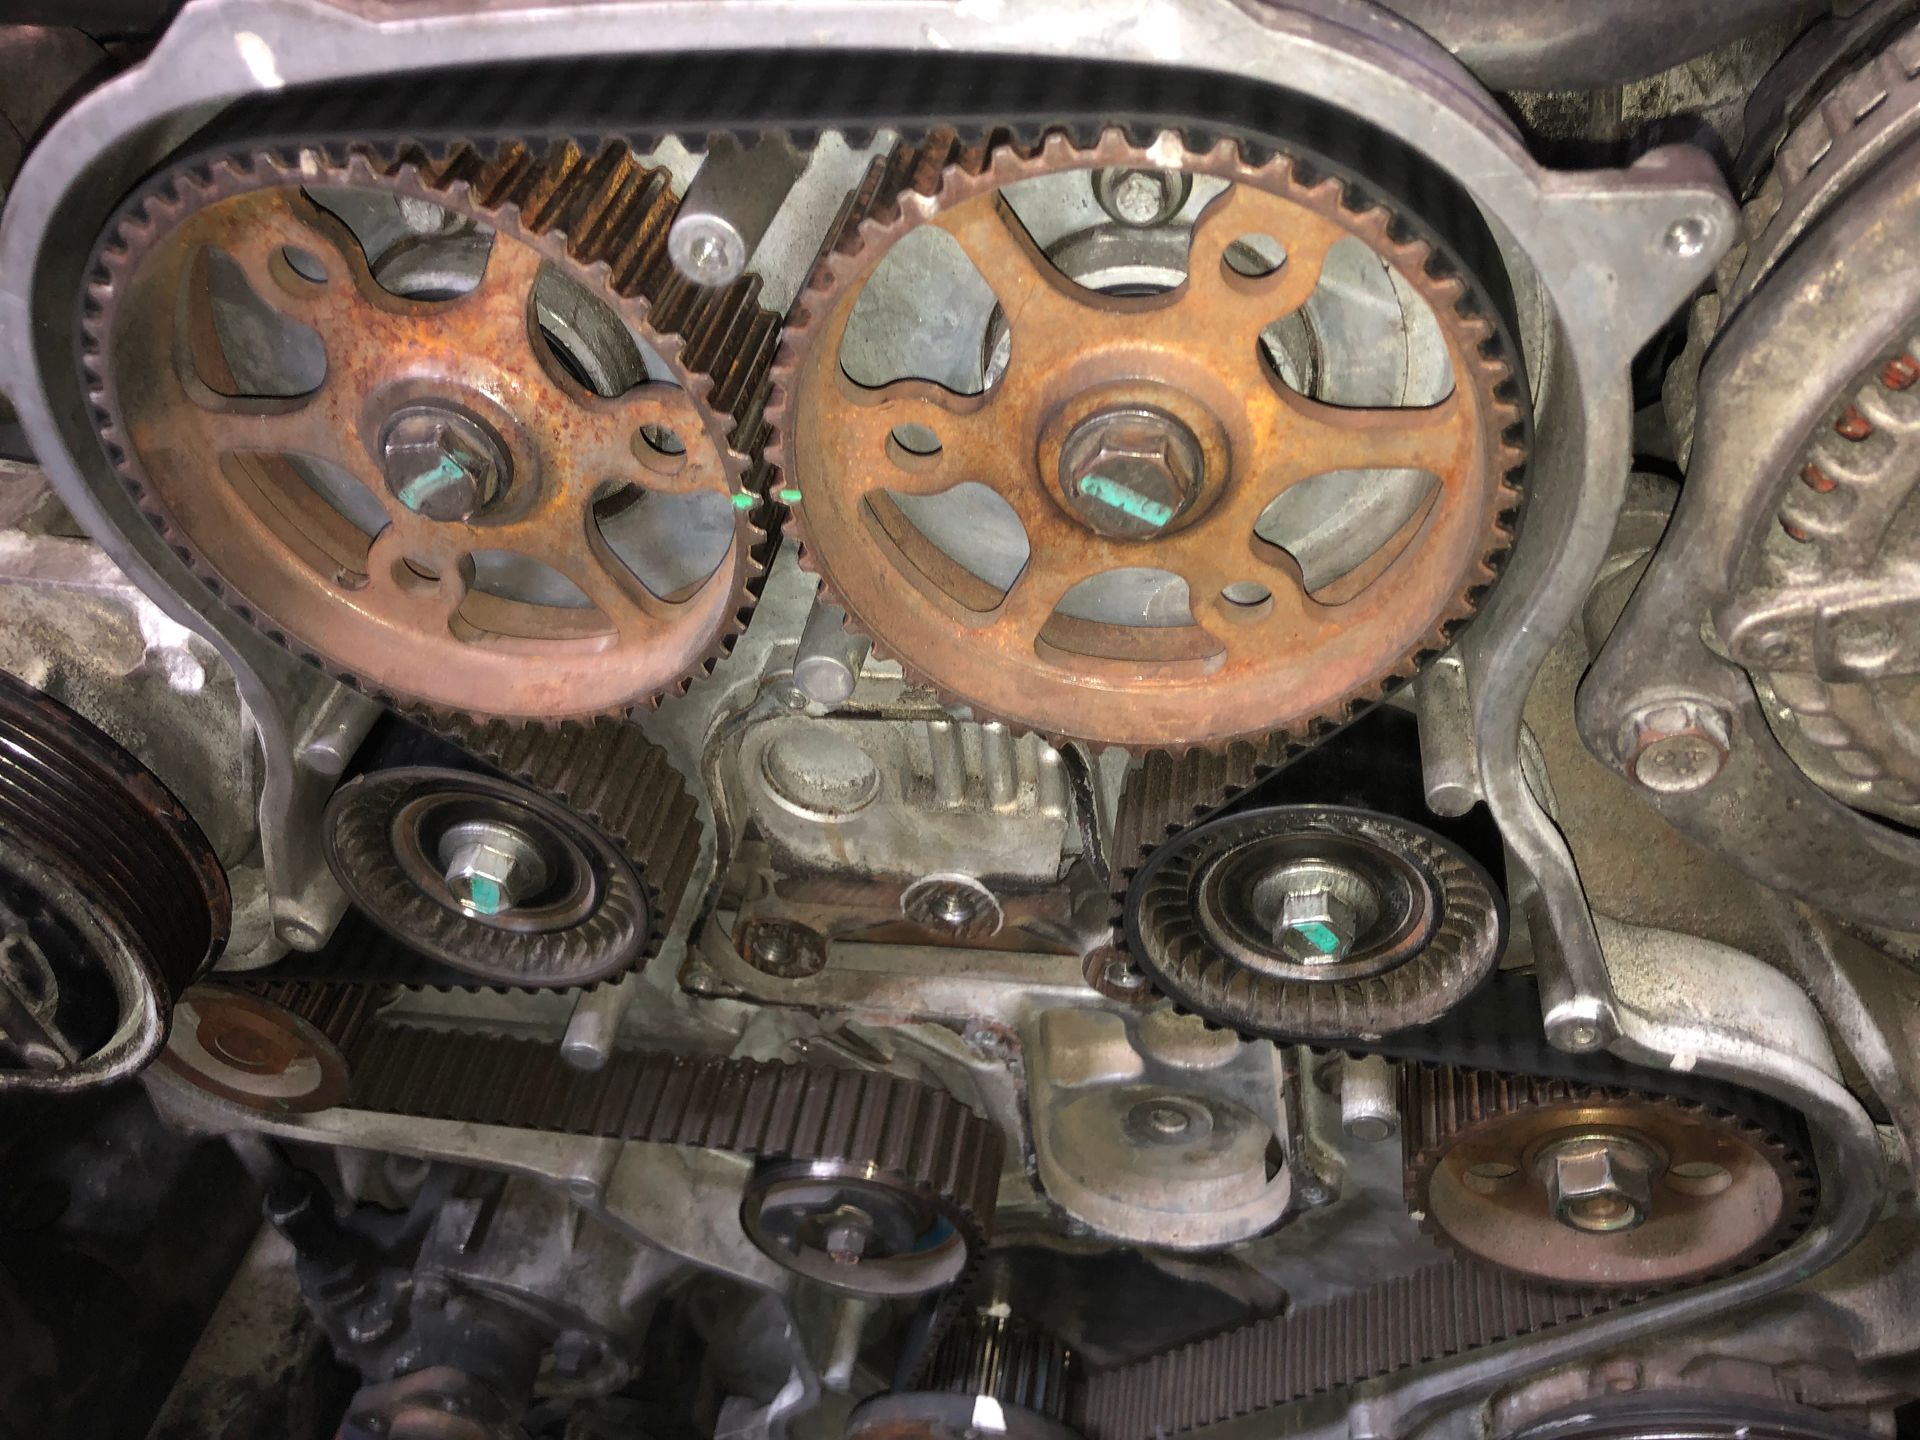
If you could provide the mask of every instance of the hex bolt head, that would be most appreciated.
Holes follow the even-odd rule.
[[[1684,698],[1651,704],[1634,713],[1627,724],[1624,748],[1629,774],[1643,788],[1659,794],[1684,794],[1697,791],[1714,782],[1730,755],[1730,719],[1724,711],[1706,701]]]
[[[565,1379],[579,1379],[586,1375],[599,1358],[600,1347],[591,1336],[577,1331],[568,1331],[557,1337],[553,1346],[554,1367],[556,1374]]]
[[[1646,1145],[1625,1136],[1597,1135],[1574,1137],[1548,1145],[1536,1160],[1536,1169],[1546,1187],[1551,1213],[1563,1226],[1587,1234],[1615,1234],[1634,1230],[1648,1218],[1652,1201],[1651,1186],[1656,1160]]]
[[[1148,407],[1122,407],[1096,413],[1081,422],[1070,433],[1060,455],[1060,490],[1070,510],[1095,533],[1114,539],[1149,539],[1162,533],[1193,504],[1203,480],[1204,459],[1198,440],[1178,419]]]
[[[382,473],[391,492],[406,508],[428,519],[445,522],[466,521],[495,501],[505,488],[509,465],[504,449],[480,421],[455,406],[423,402],[399,409],[383,425],[379,442]]]
[[[444,867],[443,879],[459,909],[482,920],[507,915],[548,885],[550,869],[536,842],[519,830],[503,823],[481,820],[452,825],[439,842],[438,853]]]
[[[825,1232],[823,1247],[828,1258],[836,1265],[855,1266],[865,1259],[875,1235],[874,1223],[865,1213],[851,1207],[842,1207],[830,1220]]]
[[[1145,228],[1167,223],[1183,208],[1191,192],[1192,180],[1186,172],[1145,169],[1116,168],[1099,171],[1094,178],[1095,199],[1111,219],[1130,228]]]
[[[1359,928],[1355,907],[1328,887],[1317,887],[1289,892],[1284,898],[1273,936],[1275,943],[1288,958],[1304,964],[1332,964],[1341,961],[1351,952]]]

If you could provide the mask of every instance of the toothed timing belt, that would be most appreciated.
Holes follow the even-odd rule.
[[[184,163],[207,160],[233,146],[337,149],[369,144],[568,140],[586,147],[614,137],[647,151],[665,137],[782,130],[804,145],[831,130],[858,146],[882,129],[913,139],[937,125],[1030,138],[1058,126],[1086,137],[1114,123],[1142,135],[1175,128],[1193,144],[1232,137],[1256,158],[1279,149],[1343,177],[1360,195],[1377,197],[1457,264],[1489,315],[1512,318],[1495,244],[1463,190],[1400,142],[1306,97],[1220,73],[1000,56],[789,52],[606,59],[409,74],[404,85],[375,80],[240,102],[190,144]],[[529,1041],[365,1024],[370,1009],[333,987],[305,986],[311,1005],[331,1009],[360,1071],[354,1103],[394,1113],[800,1155],[894,1145],[897,1164],[938,1172],[987,1217],[992,1200],[979,1160],[999,1145],[958,1119],[927,1121],[947,1097],[896,1078],[632,1052],[592,1076],[564,1067],[552,1047]],[[1615,1307],[1624,1297],[1536,1284],[1450,1260],[1324,1304],[1249,1325],[1090,1378],[1077,1411],[1078,1424],[1098,1440],[1148,1440],[1293,1401]],[[1465,1062],[1610,1086],[1628,1081],[1721,1104],[1805,1142],[1796,1117],[1771,1102],[1702,1080],[1652,1076],[1603,1057],[1569,1057],[1533,1041],[1534,1017],[1498,1039],[1460,1021],[1384,1049],[1411,1063]],[[1311,737],[1283,733],[1223,755],[1150,756],[1123,796],[1115,859],[1128,859],[1203,815],[1299,752]],[[652,877],[670,914],[692,859],[667,844]],[[970,1180],[957,1150],[934,1155],[907,1141],[916,1114],[975,1156]],[[517,771],[505,750],[472,746],[482,760],[539,786],[537,771]],[[1497,1007],[1515,1006],[1515,984],[1496,976]]]

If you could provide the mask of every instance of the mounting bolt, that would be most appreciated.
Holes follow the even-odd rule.
[[[823,1247],[828,1258],[836,1265],[856,1266],[865,1258],[875,1234],[873,1222],[865,1213],[851,1207],[844,1207],[832,1217],[825,1232]]]
[[[1276,944],[1289,958],[1304,964],[1333,964],[1350,954],[1358,927],[1355,906],[1329,888],[1322,886],[1289,891],[1283,900],[1273,937]]]
[[[1568,1138],[1545,1147],[1536,1162],[1536,1169],[1546,1186],[1552,1215],[1563,1225],[1586,1234],[1625,1233],[1646,1221],[1652,1201],[1651,1184],[1657,1158],[1644,1144],[1623,1135],[1590,1135]]]
[[[1191,192],[1191,176],[1184,172],[1143,169],[1112,168],[1098,171],[1094,178],[1095,199],[1111,219],[1130,228],[1145,228],[1167,223],[1183,208]]]
[[[391,414],[382,430],[379,443],[382,473],[390,490],[404,506],[427,519],[446,522],[465,521],[492,503],[505,487],[509,464],[504,448],[481,421],[457,407],[433,402],[405,406]]]
[[[1191,507],[1203,480],[1204,455],[1192,431],[1172,416],[1150,407],[1118,407],[1096,413],[1076,425],[1062,447],[1059,464],[1062,495],[1071,512],[1097,534],[1113,539],[1149,539],[1158,535]]]
[[[1714,782],[1730,755],[1730,720],[1725,711],[1705,701],[1682,697],[1646,706],[1632,714],[1625,729],[1623,748],[1629,773],[1639,786],[1659,794],[1683,794],[1697,791]]]
[[[995,934],[1001,927],[1004,917],[999,901],[987,887],[974,877],[955,873],[928,875],[910,885],[902,894],[901,907],[904,917],[923,928],[944,932],[958,938],[978,938]]]
[[[550,877],[549,867],[537,844],[521,830],[498,821],[478,820],[452,825],[441,838],[438,849],[447,888],[461,911],[481,919],[503,916],[546,887]]]
[[[552,1349],[555,1373],[564,1379],[579,1379],[587,1374],[599,1357],[600,1348],[591,1336],[577,1331],[568,1331],[559,1336],[555,1341]]]

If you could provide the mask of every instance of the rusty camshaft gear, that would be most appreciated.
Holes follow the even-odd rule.
[[[1230,140],[1196,151],[1168,132],[1144,148],[1111,129],[1084,148],[1056,130],[1034,145],[999,137],[975,146],[940,136],[876,165],[802,294],[774,367],[773,449],[808,566],[876,646],[941,693],[991,717],[1056,738],[1175,750],[1306,728],[1405,679],[1469,617],[1510,542],[1526,423],[1506,342],[1458,265],[1404,221],[1331,174],[1284,153],[1254,161]],[[1311,298],[1329,252],[1349,237],[1366,246],[1436,317],[1454,379],[1452,393],[1426,409],[1345,409],[1309,399],[1269,373],[1260,336]],[[924,225],[946,232],[997,295],[1011,338],[1007,369],[976,397],[913,378],[862,389],[841,369],[841,348],[868,280],[899,241]],[[1185,284],[1146,296],[1084,290],[1059,273],[1016,218],[1002,191],[1034,176],[1132,167],[1166,167],[1229,183],[1193,223]],[[1398,532],[1358,565],[1309,594],[1299,565],[1255,527],[1282,492],[1323,475],[1411,470],[1438,481]],[[933,496],[969,481],[993,489],[1026,530],[1028,560],[1005,593],[953,561],[914,526],[895,496]],[[1178,576],[1186,584],[1192,622],[1153,630],[1073,617],[1061,602],[1088,579],[1142,565]],[[1271,236],[1286,252],[1277,268],[1254,275],[1234,248]]]
[[[1403,1065],[1400,1102],[1408,1205],[1425,1227],[1469,1255],[1540,1281],[1642,1292],[1662,1290],[1749,1266],[1784,1247],[1808,1222],[1814,1197],[1811,1175],[1800,1153],[1756,1122],[1690,1100],[1453,1066]]]
[[[591,153],[567,142],[420,149],[344,143],[182,161],[130,200],[100,245],[83,313],[84,358],[106,447],[143,508],[195,570],[254,623],[343,678],[405,708],[542,721],[622,712],[678,690],[722,655],[750,611],[765,561],[760,405],[777,325],[751,279],[708,292],[679,279],[665,253],[676,203],[666,175],[615,142]],[[609,537],[612,518],[637,507],[653,514],[703,502],[731,517],[724,553],[706,576],[648,575]],[[372,263],[364,213],[378,201],[406,232]],[[263,376],[262,351],[288,365],[306,353],[306,374]],[[598,343],[618,359],[581,358]]]

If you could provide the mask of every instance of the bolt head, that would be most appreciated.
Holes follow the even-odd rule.
[[[670,230],[668,242],[669,255],[677,269],[688,279],[701,286],[714,287],[729,284],[745,270],[748,257],[745,240],[733,227],[717,215],[696,212],[681,216]]]
[[[1333,964],[1345,959],[1351,951],[1358,932],[1358,917],[1353,905],[1329,888],[1316,887],[1289,892],[1283,900],[1274,935],[1275,944],[1291,959],[1302,964]]]
[[[380,439],[382,472],[391,492],[404,506],[425,518],[445,522],[465,521],[491,503],[504,487],[506,460],[499,446],[476,419],[453,407],[425,404],[403,408],[388,420]]]
[[[1167,223],[1183,207],[1191,190],[1191,177],[1184,172],[1147,169],[1114,169],[1100,172],[1094,177],[1095,195],[1102,209],[1115,221],[1129,227],[1144,228]]]
[[[1145,407],[1107,411],[1090,417],[1074,429],[1062,450],[1060,464],[1062,491],[1071,511],[1098,534],[1114,539],[1149,539],[1160,534],[1190,508],[1199,491],[1205,465],[1198,441],[1178,419]]]
[[[1553,1215],[1561,1224],[1586,1234],[1624,1233],[1644,1223],[1650,1210],[1654,1158],[1644,1146],[1629,1139],[1604,1136],[1578,1138],[1551,1145],[1539,1160]]]
[[[484,919],[506,915],[545,887],[550,877],[548,865],[533,840],[515,828],[488,820],[454,825],[441,840],[439,850],[444,867],[443,878],[453,899],[465,913]]]
[[[855,1266],[865,1259],[876,1234],[871,1218],[853,1207],[843,1207],[831,1220],[825,1232],[823,1246],[828,1259],[837,1265]]]
[[[1697,791],[1712,783],[1723,769],[1730,753],[1730,721],[1724,710],[1702,701],[1684,699],[1653,704],[1637,712],[1629,721],[1626,748],[1630,775],[1642,788],[1661,794],[1682,794]]]

